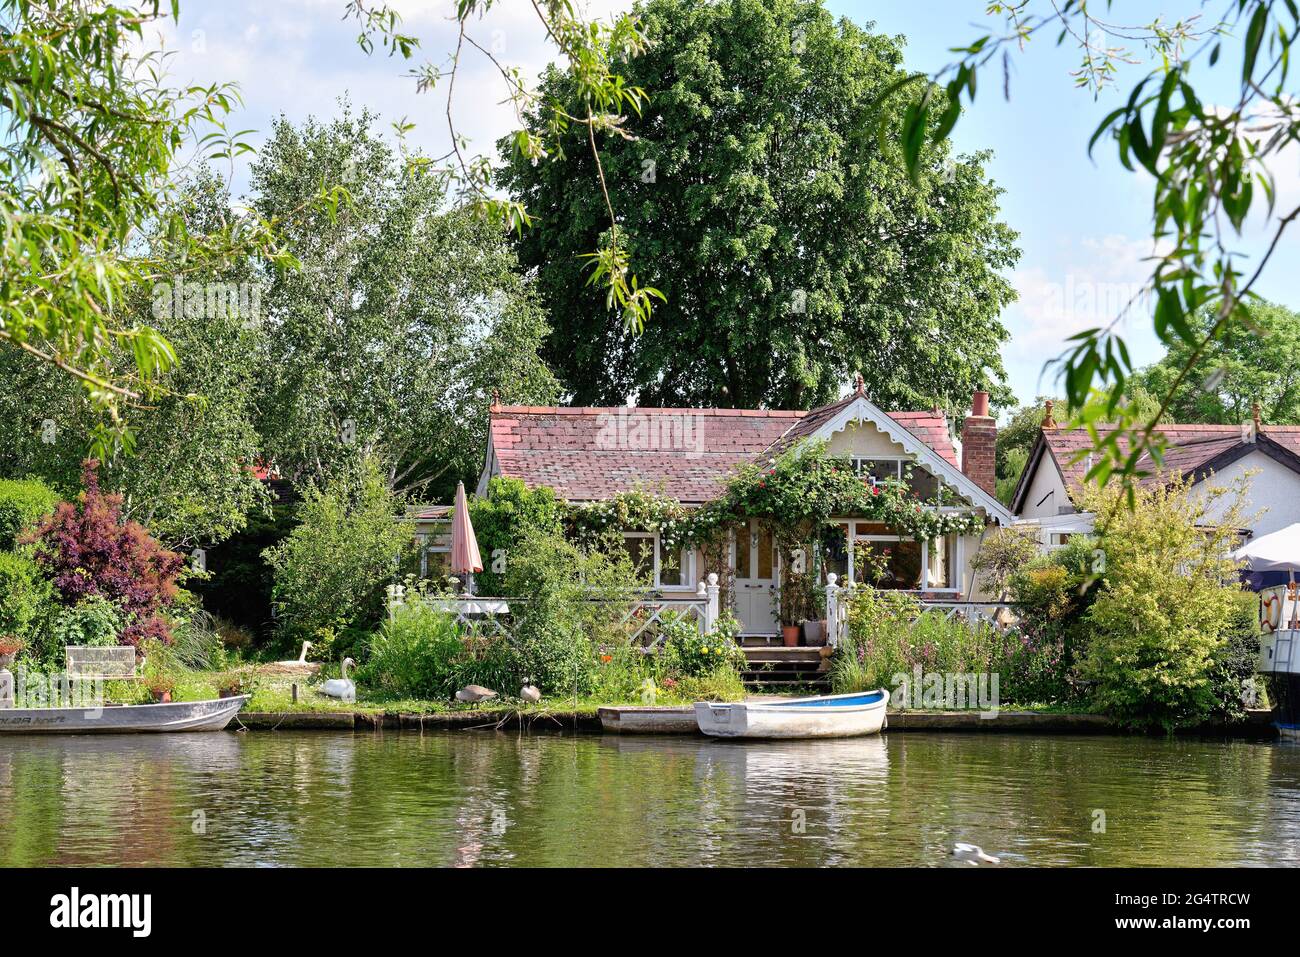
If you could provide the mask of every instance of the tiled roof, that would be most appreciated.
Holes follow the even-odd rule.
[[[529,486],[551,485],[562,497],[575,501],[600,500],[641,485],[688,503],[700,503],[716,498],[735,468],[758,457],[780,453],[804,436],[812,434],[855,397],[811,411],[705,409],[492,407],[491,437],[500,475],[521,479]],[[932,412],[891,414],[893,418],[954,465],[958,464],[943,414]]]
[[[1246,451],[1242,425],[1171,424],[1161,426],[1160,431],[1166,441],[1162,467],[1156,465],[1149,455],[1144,456],[1138,466],[1151,474],[1142,479],[1143,484],[1162,481],[1161,475],[1175,474],[1186,477],[1202,471],[1220,456],[1239,450]],[[1067,488],[1072,495],[1080,491],[1089,466],[1087,458],[1074,462],[1077,453],[1092,448],[1092,443],[1085,429],[1044,429],[1043,437],[1066,481]],[[1290,452],[1300,454],[1300,426],[1267,426],[1260,427],[1260,433]],[[1108,426],[1097,429],[1104,436],[1111,430]]]

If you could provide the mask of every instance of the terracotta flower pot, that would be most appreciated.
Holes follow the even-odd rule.
[[[801,630],[799,625],[782,625],[783,646],[788,647],[798,647]]]
[[[170,703],[172,699],[172,691],[152,691],[152,695],[154,703]]]

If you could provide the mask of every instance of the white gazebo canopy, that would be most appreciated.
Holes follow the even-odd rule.
[[[1249,570],[1256,572],[1275,571],[1300,572],[1300,523],[1296,523],[1252,541],[1233,552],[1233,558],[1246,560]]]

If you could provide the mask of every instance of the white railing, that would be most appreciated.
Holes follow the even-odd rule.
[[[1016,619],[1015,607],[1008,602],[984,602],[953,600],[923,600],[918,601],[922,612],[939,612],[949,619],[962,621],[987,623],[1001,631]],[[847,618],[852,596],[857,587],[854,582],[842,587],[838,583],[838,575],[828,574],[826,587],[828,642],[831,646],[837,645],[847,633]]]
[[[683,616],[695,619],[702,634],[712,634],[720,614],[720,588],[717,574],[710,574],[707,580],[699,583],[695,594],[649,596],[633,600],[620,622],[629,628],[631,641],[641,641],[653,626],[665,624],[666,616]],[[528,599],[469,595],[449,597],[435,597],[423,599],[431,608],[452,615],[460,626],[493,635],[509,636],[509,629],[503,620],[511,617],[512,607],[524,603]],[[390,619],[407,600],[404,586],[389,584],[387,605]],[[662,635],[655,635],[645,646],[652,647],[662,640]]]

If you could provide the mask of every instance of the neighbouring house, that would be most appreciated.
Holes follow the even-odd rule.
[[[1161,470],[1149,458],[1138,464],[1151,474],[1141,480],[1145,483],[1165,481],[1171,476],[1190,480],[1195,487],[1227,486],[1251,472],[1246,514],[1255,516],[1252,526],[1241,530],[1245,538],[1267,534],[1300,521],[1300,426],[1269,426],[1260,424],[1257,407],[1253,421],[1238,425],[1163,425],[1159,428],[1167,442]],[[1087,534],[1093,530],[1092,514],[1079,511],[1077,505],[1091,461],[1092,442],[1085,429],[1060,428],[1055,421],[1049,400],[1044,421],[1010,504],[1020,523],[1038,526],[1040,543],[1048,549],[1062,545],[1074,534]]]
[[[809,411],[714,409],[519,407],[492,404],[486,459],[477,490],[483,496],[493,476],[521,479],[529,487],[548,486],[574,505],[606,501],[622,493],[647,489],[692,508],[720,497],[728,480],[742,464],[763,462],[807,442],[823,440],[830,455],[847,459],[867,483],[891,479],[908,482],[924,501],[940,499],[944,504],[924,506],[975,515],[970,526],[1009,525],[1014,517],[993,495],[996,422],[989,414],[987,393],[975,393],[972,413],[963,420],[960,442],[953,437],[946,416],[939,410],[886,413],[867,398],[860,377],[855,390],[835,403]],[[770,635],[780,632],[773,597],[782,579],[781,559],[770,529],[756,519],[727,536],[725,568],[708,568],[703,550],[668,547],[657,532],[627,528],[622,536],[629,553],[664,595],[693,592],[709,573],[717,572],[728,580],[732,604],[746,635]],[[984,534],[946,534],[941,541],[915,542],[895,529],[853,514],[834,518],[839,534],[812,563],[818,582],[835,572],[842,582],[862,580],[854,552],[878,551],[887,571],[879,586],[908,590],[930,597],[956,600],[972,597],[971,563]]]

